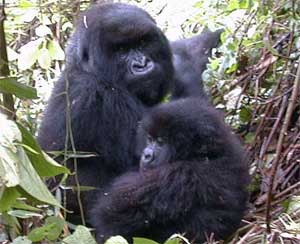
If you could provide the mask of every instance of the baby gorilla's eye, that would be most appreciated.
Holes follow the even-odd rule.
[[[162,137],[158,137],[156,140],[159,145],[165,144],[164,143],[164,139]]]
[[[152,142],[153,141],[153,137],[148,134],[147,137],[147,142]]]
[[[143,46],[147,43],[146,42],[143,38],[139,40],[138,46]]]

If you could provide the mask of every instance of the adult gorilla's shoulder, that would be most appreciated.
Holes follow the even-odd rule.
[[[172,56],[168,41],[149,14],[137,7],[120,3],[112,4],[96,5],[82,14],[78,21],[75,31],[70,40],[67,50],[67,59],[66,66],[51,95],[40,127],[38,139],[43,149],[51,151],[64,150],[67,132],[71,128],[76,151],[95,153],[98,157],[78,158],[77,171],[80,185],[100,187],[109,183],[112,179],[130,168],[138,165],[138,160],[135,154],[135,138],[137,125],[145,109],[160,102],[169,90],[173,76]],[[84,204],[89,205],[94,197],[93,191],[83,194]],[[76,211],[77,207],[75,199],[68,199],[68,207]],[[67,184],[74,185],[74,180],[71,176]],[[70,106],[66,107],[68,99]],[[70,117],[66,116],[70,110]]]

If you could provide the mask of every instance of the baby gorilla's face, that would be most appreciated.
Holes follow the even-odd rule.
[[[165,140],[160,137],[156,138],[154,138],[149,135],[147,137],[147,141],[146,146],[143,151],[141,156],[140,163],[140,169],[143,170],[147,170],[147,169],[156,167],[156,166],[170,162],[172,154],[172,146],[168,144]]]

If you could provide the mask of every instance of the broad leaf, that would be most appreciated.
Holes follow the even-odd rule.
[[[0,92],[4,92],[6,93],[13,94],[18,97],[22,99],[22,98],[29,99],[34,99],[38,98],[36,89],[32,87],[28,86],[18,82],[16,77],[8,77],[6,78],[0,78]]]
[[[49,43],[48,48],[51,59],[56,60],[63,60],[65,59],[65,55],[64,52],[57,41],[55,40],[51,40]]]
[[[20,51],[20,54],[18,60],[18,68],[22,70],[28,69],[29,68],[36,62],[38,58],[40,53],[40,49],[39,48],[42,42],[43,42],[43,38],[39,38],[39,39],[30,42],[21,47],[19,51]]]
[[[23,145],[24,144],[28,146],[36,152],[36,153],[30,152],[32,151],[27,152],[29,158],[36,171],[37,171],[40,176],[55,176],[59,174],[66,173],[70,173],[68,169],[59,164],[54,160],[42,151],[40,147],[33,136],[29,133],[27,129],[25,129],[21,124],[17,124],[22,134],[23,141]]]
[[[93,237],[92,236],[88,228],[78,225],[74,233],[71,235],[63,239],[63,243],[68,244],[97,244]]]

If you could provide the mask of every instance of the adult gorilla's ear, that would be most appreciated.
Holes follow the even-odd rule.
[[[88,43],[84,34],[79,31],[75,32],[77,33],[74,33],[70,40],[68,45],[67,46],[66,55],[67,53],[66,62],[70,64],[80,64],[80,66],[87,66],[89,61],[89,48]]]

